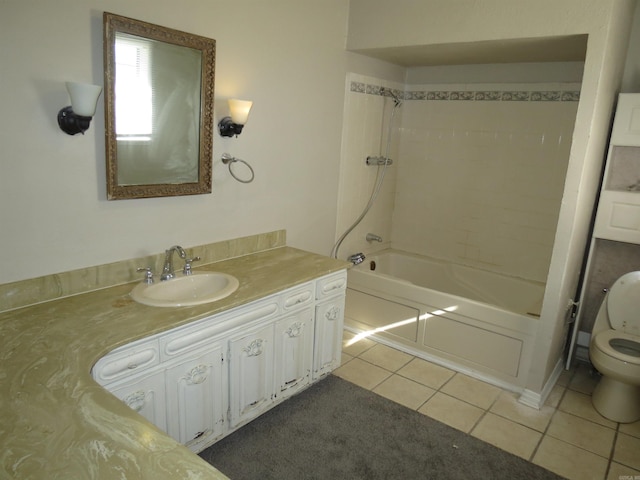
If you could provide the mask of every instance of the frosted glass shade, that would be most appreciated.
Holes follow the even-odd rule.
[[[253,101],[246,101],[234,99],[229,99],[228,101],[232,122],[239,125],[243,125],[247,122],[248,118],[252,105]]]
[[[97,85],[86,84],[71,82],[66,82],[66,86],[70,96],[73,113],[80,116],[93,117],[96,109],[97,101],[102,91],[102,87]]]

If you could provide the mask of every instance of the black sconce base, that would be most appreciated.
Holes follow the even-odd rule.
[[[92,117],[81,116],[74,113],[71,106],[69,106],[59,110],[57,118],[59,127],[66,133],[70,135],[75,135],[79,133],[85,134],[83,133],[89,128]]]
[[[233,123],[230,116],[222,118],[218,124],[219,132],[221,136],[226,137],[231,137],[239,135],[242,131],[244,125]]]

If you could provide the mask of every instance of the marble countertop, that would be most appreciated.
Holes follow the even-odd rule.
[[[131,300],[129,293],[135,284],[125,284],[0,313],[0,477],[27,479],[217,479],[225,476],[143,418],[92,380],[90,370],[97,360],[116,347],[252,301],[323,275],[347,268],[349,263],[287,247],[282,247],[207,265],[195,270],[224,272],[236,276],[241,284],[238,290],[228,297],[210,304],[189,307],[163,308],[141,305]]]

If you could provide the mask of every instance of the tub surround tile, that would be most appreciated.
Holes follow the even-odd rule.
[[[457,84],[410,86],[404,91],[397,89],[393,89],[395,95],[402,99],[411,101],[416,100],[455,101],[461,100],[470,101],[507,101],[530,102],[578,102],[580,97],[579,85],[572,84],[524,84],[519,89],[517,85],[485,85],[486,90],[473,90],[474,86],[461,85]],[[377,96],[389,96],[388,92],[382,86],[375,83],[376,79],[365,77],[359,80],[351,80],[348,87],[351,92]]]
[[[234,274],[240,282],[238,290],[228,297],[212,304],[178,308],[156,308],[139,304],[130,299],[131,284],[120,285],[0,313],[0,378],[3,386],[0,390],[0,424],[7,435],[0,435],[0,449],[3,453],[3,471],[11,471],[16,478],[40,478],[47,472],[55,472],[59,478],[145,478],[152,475],[159,480],[166,478],[226,478],[208,464],[149,423],[93,381],[90,375],[91,366],[101,357],[118,346],[221,312],[326,274],[346,268],[349,263],[287,247],[280,247],[211,264],[203,268]]]
[[[155,273],[161,272],[164,259],[164,251],[157,254],[55,274],[0,285],[0,312],[100,289],[136,281],[142,278],[142,274],[136,268],[151,266]],[[286,242],[286,230],[277,231],[186,248],[188,256],[192,258],[200,256],[201,260],[194,264],[195,269],[211,263],[284,246]]]

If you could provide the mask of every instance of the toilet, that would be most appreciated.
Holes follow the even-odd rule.
[[[592,394],[592,401],[595,408],[602,416],[616,422],[628,423],[640,420],[640,271],[627,273],[619,278],[607,293],[598,312],[592,332],[589,353],[592,364],[603,375]]]

